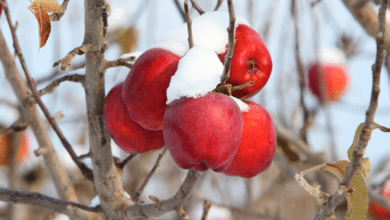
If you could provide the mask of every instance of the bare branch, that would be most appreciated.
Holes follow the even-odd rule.
[[[184,10],[181,8],[181,5],[178,0],[173,0],[175,4],[175,5],[177,8],[184,22],[185,20],[186,22],[186,18]]]
[[[135,153],[130,155],[122,161],[116,164],[117,167],[121,169],[123,169],[126,164],[131,161],[134,157],[138,155],[138,153]]]
[[[214,9],[214,11],[217,11],[222,4],[223,2],[223,0],[218,0],[217,4]]]
[[[132,199],[134,202],[138,202],[139,198],[143,191],[153,174],[154,174],[160,163],[162,158],[166,152],[167,150],[166,146],[159,155],[155,163],[155,164],[152,169],[144,180],[140,187],[136,192],[132,198]]]
[[[25,119],[21,118],[10,126],[11,127],[1,129],[0,131],[0,135],[4,135],[11,134],[13,132],[17,132],[25,130],[30,123],[31,123],[32,119],[30,116],[30,119],[28,121],[24,121],[24,120]]]
[[[195,0],[190,0],[192,4],[192,7],[197,10],[200,15],[204,14],[205,12],[204,11],[198,4]],[[185,1],[186,3],[186,0]]]
[[[84,44],[81,46],[76,48],[71,51],[62,59],[53,64],[53,67],[55,67],[61,64],[61,70],[63,71],[67,69],[67,68],[71,66],[72,59],[77,55],[82,55],[91,49],[91,45],[89,44]]]
[[[160,216],[170,211],[177,210],[185,201],[190,195],[195,186],[196,183],[200,175],[200,173],[192,169],[191,168],[188,172],[187,176],[180,188],[175,195],[171,198],[166,200],[162,200],[161,205],[157,207],[157,204],[136,204],[131,206],[126,209],[126,217],[131,219],[139,217],[147,218]]]
[[[132,56],[129,57],[124,58],[120,58],[116,60],[110,61],[106,61],[105,63],[105,67],[103,68],[107,69],[113,67],[121,66],[125,66],[129,68],[130,70],[133,66],[133,64],[127,62],[134,62],[136,59],[136,57]]]
[[[381,69],[385,55],[385,30],[386,18],[387,0],[382,0],[378,15],[379,23],[378,29],[376,37],[377,49],[376,59],[374,64],[372,68],[373,80],[372,90],[371,93],[370,104],[366,113],[366,117],[365,122],[361,131],[359,141],[357,146],[353,153],[353,159],[348,167],[345,175],[339,186],[339,188],[332,196],[324,208],[320,213],[316,215],[315,219],[318,220],[326,219],[334,213],[334,210],[337,205],[344,197],[356,172],[361,166],[361,159],[362,159],[373,129],[374,125],[374,118],[378,105],[378,99],[380,91],[380,77]]]
[[[83,75],[77,74],[73,74],[71,75],[67,75],[57,79],[48,85],[43,89],[39,90],[39,95],[41,96],[47,94],[51,94],[61,83],[66,81],[82,83],[81,84],[84,88],[85,76]]]
[[[50,20],[53,21],[59,21],[63,15],[64,15],[66,10],[67,10],[67,6],[69,2],[69,0],[64,0],[61,6],[62,10],[63,8],[62,12],[56,13],[51,14],[50,16]]]
[[[188,0],[184,0],[184,5],[186,17],[187,28],[188,30],[188,35],[189,49],[191,49],[194,45],[192,31],[192,21],[189,15],[189,13]]]
[[[207,217],[210,210],[212,206],[205,198],[203,205],[203,212],[201,220],[207,220]]]
[[[44,207],[67,215],[72,218],[89,219],[103,219],[102,213],[100,208],[86,206],[76,203],[54,198],[35,192],[28,192],[19,190],[15,190],[0,188],[0,199],[1,201],[27,204]]]
[[[228,30],[229,39],[228,44],[227,54],[226,54],[224,62],[224,68],[222,76],[222,81],[221,79],[222,84],[225,84],[227,80],[228,80],[230,76],[230,72],[231,62],[232,61],[235,44],[234,31],[235,33],[235,23],[236,17],[234,11],[234,7],[233,2],[232,0],[228,0],[228,5],[230,22]]]

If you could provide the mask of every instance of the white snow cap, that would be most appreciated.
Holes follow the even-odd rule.
[[[325,47],[320,49],[320,56],[319,58],[320,62],[330,63],[334,64],[341,63],[346,63],[346,59],[345,55],[341,50],[336,48]]]
[[[226,46],[228,43],[228,34],[227,29],[229,26],[229,16],[228,12],[207,12],[202,15],[192,20],[192,30],[193,34],[194,46],[201,46],[220,54],[226,51]],[[188,34],[187,23],[184,23],[183,25],[170,31],[163,36],[154,44],[152,44],[152,48],[160,48],[165,49],[181,57],[184,56],[189,49],[188,38]],[[248,21],[240,16],[236,16],[235,28],[240,24],[249,25]]]
[[[231,96],[228,97],[232,98],[235,101],[239,108],[240,108],[241,112],[248,112],[250,108],[248,104],[247,104],[241,100],[235,97]]]
[[[90,206],[91,207],[95,207],[99,205],[100,205],[100,200],[98,196],[95,196],[92,200]]]
[[[182,97],[191,97],[195,98],[203,96],[215,89],[217,85],[221,83],[221,78],[223,70],[223,65],[216,53],[208,49],[198,46],[194,46],[179,62],[177,72],[172,77],[167,92],[167,105],[173,101]]]

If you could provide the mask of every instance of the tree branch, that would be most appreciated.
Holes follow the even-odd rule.
[[[50,20],[53,21],[59,21],[63,15],[64,15],[66,10],[67,10],[67,6],[69,2],[69,0],[64,0],[61,6],[62,10],[63,8],[62,12],[56,13],[51,14],[50,16]]]
[[[337,205],[344,197],[347,190],[348,190],[353,177],[358,169],[361,167],[361,159],[362,159],[373,129],[374,122],[374,118],[378,105],[378,99],[380,91],[380,76],[382,64],[385,56],[385,30],[386,20],[387,0],[382,0],[378,16],[379,24],[377,33],[376,37],[377,49],[376,59],[374,64],[372,68],[373,80],[372,90],[371,93],[370,104],[366,113],[366,117],[365,122],[361,131],[360,137],[356,148],[353,153],[353,159],[348,167],[345,175],[339,186],[339,189],[333,194],[328,202],[324,208],[320,213],[316,215],[315,219],[318,220],[326,219],[334,213],[334,210]]]
[[[40,90],[38,92],[40,96],[47,94],[51,94],[61,83],[66,81],[82,83],[81,84],[84,88],[85,86],[85,76],[83,75],[77,74],[73,74],[71,75],[67,75],[55,80],[44,88]]]
[[[186,22],[186,18],[185,13],[183,9],[182,7],[181,9],[181,5],[179,1],[177,0],[173,0],[175,5],[179,12],[184,22],[185,20]]]
[[[162,200],[160,204],[136,204],[131,206],[126,209],[126,217],[131,219],[136,218],[145,217],[143,218],[157,217],[162,215],[170,211],[173,211],[179,208],[186,200],[190,195],[195,186],[198,179],[200,175],[200,173],[192,169],[191,168],[188,172],[187,176],[180,188],[175,195],[171,198],[166,200]]]
[[[222,81],[221,79],[222,84],[225,84],[227,80],[228,80],[230,76],[230,72],[231,62],[232,61],[235,44],[235,40],[234,36],[235,32],[235,23],[236,17],[234,12],[234,8],[233,1],[231,0],[227,0],[228,5],[230,22],[228,30],[228,40],[229,38],[228,45],[227,54],[226,54],[224,62],[224,68],[222,76]]]
[[[205,12],[204,11],[198,4],[195,0],[190,0],[192,4],[192,7],[197,10],[200,15],[204,14]]]
[[[82,44],[82,45],[76,48],[71,51],[62,59],[58,61],[53,64],[53,67],[55,67],[61,64],[61,70],[63,71],[67,69],[67,68],[71,66],[72,59],[77,55],[81,55],[85,54],[88,50],[91,50],[91,45],[89,44]]]
[[[188,0],[184,0],[184,4],[186,19],[187,27],[188,31],[188,35],[189,49],[191,49],[194,45],[192,31],[192,21],[189,15],[189,13]]]
[[[125,66],[129,68],[130,70],[133,66],[133,64],[127,62],[134,62],[136,59],[136,57],[132,56],[129,57],[123,58],[116,59],[118,60],[109,61],[105,61],[105,66],[104,68],[106,69],[119,66]]]
[[[54,198],[35,192],[28,192],[19,190],[15,190],[0,188],[0,200],[7,202],[20,203],[43,207],[65,214],[72,218],[87,219],[103,219],[102,213],[100,208],[96,207],[92,207],[86,206],[76,203]]]

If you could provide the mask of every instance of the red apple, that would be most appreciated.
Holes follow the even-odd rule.
[[[11,141],[11,137],[8,133],[7,135],[0,135],[0,165],[5,166],[9,166],[11,163],[10,153]],[[26,132],[23,132],[20,142],[20,144],[17,149],[16,156],[16,157],[18,164],[21,164],[28,159],[29,153],[29,145],[28,136]],[[0,126],[0,130],[4,128]]]
[[[390,219],[390,211],[386,209],[378,204],[370,200],[369,202],[368,213],[370,217],[374,220],[381,220]],[[382,193],[385,198],[390,201],[390,184],[388,181],[384,186],[383,191]]]
[[[137,123],[133,121],[130,117],[126,106],[123,100],[121,95],[121,91],[123,83],[121,83],[112,88],[108,94],[105,100],[104,113],[105,124],[108,132],[114,141],[121,149],[130,154],[133,153],[140,153],[148,151],[162,148],[164,146],[164,142],[163,135],[161,130],[155,131],[148,130],[142,127]]]
[[[316,62],[309,67],[308,74],[309,88],[313,95],[321,102],[327,102],[338,101],[341,97],[346,91],[348,86],[348,72],[346,64],[342,63],[336,63]]]
[[[128,110],[131,119],[138,123],[143,127],[150,130],[161,130],[163,126],[163,118],[165,110],[167,107],[166,102],[167,100],[166,91],[169,85],[171,77],[175,74],[180,57],[164,49],[155,48],[147,51],[138,58],[126,79],[122,88],[122,96]]]
[[[166,145],[178,166],[184,169],[191,168],[200,171],[204,171],[210,168],[217,172],[224,171],[228,166],[232,160],[237,150],[242,134],[242,114],[237,104],[229,96],[219,93],[210,93],[206,95],[198,98],[182,98],[171,103],[166,110],[164,117],[164,123],[163,134]]]
[[[241,141],[236,154],[233,160],[227,169],[222,173],[229,175],[239,176],[247,178],[251,178],[264,171],[269,167],[274,157],[276,146],[276,135],[274,126],[271,117],[264,107],[256,103],[248,101],[244,101],[250,106],[249,112],[242,112],[243,120],[243,129]]]
[[[250,81],[255,82],[252,86],[233,92],[232,95],[239,98],[243,97],[247,98],[252,96],[259,92],[266,84],[270,76],[272,69],[272,62],[270,54],[265,44],[259,34],[249,26],[241,24],[237,26],[235,33],[235,38],[236,42],[231,65],[230,76],[227,82],[235,86],[244,84]],[[224,60],[227,52],[218,55],[223,64]]]

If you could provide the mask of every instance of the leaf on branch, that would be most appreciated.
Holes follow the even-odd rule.
[[[119,44],[120,45],[122,54],[126,54],[129,53],[133,50],[137,43],[138,39],[138,33],[136,28],[132,26],[131,26],[127,28],[120,28],[116,30],[115,30],[114,34],[116,35],[117,39],[117,41]]]
[[[353,158],[353,153],[357,146],[360,138],[361,131],[363,127],[364,123],[361,123],[356,130],[353,142],[351,146],[348,150],[348,157],[351,162]],[[361,163],[362,167],[358,169],[363,173],[364,177],[368,180],[368,176],[371,166],[369,159],[370,158],[362,158],[362,159]],[[374,129],[378,128],[378,126],[374,126],[373,130]]]
[[[51,28],[50,17],[47,13],[53,13],[62,12],[63,10],[61,6],[56,2],[53,0],[36,0],[27,8],[31,11],[32,11],[36,18],[38,22],[39,28],[39,48],[43,47],[46,43],[51,31]]]
[[[33,11],[40,9],[44,9],[49,13],[55,13],[62,12],[63,10],[61,6],[56,1],[52,0],[35,0],[29,7],[30,10],[35,10]]]
[[[368,195],[366,183],[364,177],[363,170],[358,170],[355,174],[351,181],[350,186],[354,191],[346,194],[348,206],[345,218],[347,220],[352,220],[365,219],[368,209]],[[341,182],[345,175],[347,168],[350,163],[349,161],[340,161],[332,164],[327,163],[323,168],[323,170],[330,172],[336,176]]]

